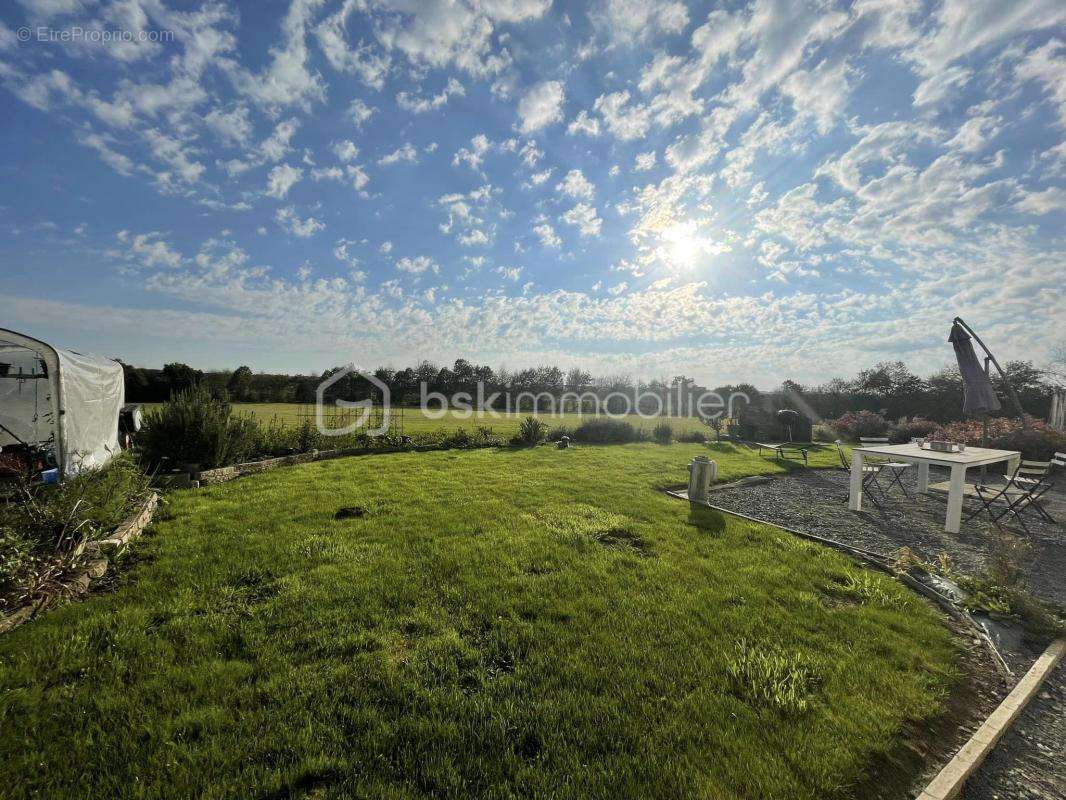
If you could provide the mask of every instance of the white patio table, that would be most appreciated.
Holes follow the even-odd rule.
[[[865,455],[916,464],[918,468],[918,479],[919,491],[924,493],[929,490],[929,465],[937,465],[949,468],[948,496],[945,531],[959,533],[965,486],[966,469],[973,467],[984,466],[1004,461],[1008,462],[1008,469],[1010,473],[1020,464],[1021,452],[974,447],[967,447],[963,453],[944,453],[922,449],[918,444],[911,444],[866,446],[853,449],[850,485],[849,508],[853,510],[861,510],[863,473],[861,473]]]

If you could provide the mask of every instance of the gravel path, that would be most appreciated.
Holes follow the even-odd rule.
[[[896,486],[880,509],[865,500],[863,512],[852,512],[847,507],[849,475],[841,470],[800,470],[781,477],[715,488],[708,499],[713,505],[888,556],[906,546],[927,561],[947,552],[957,570],[978,574],[988,562],[997,536],[986,515],[964,523],[959,535],[943,531],[946,497],[938,494],[918,495],[914,474],[903,481],[912,495],[907,499]],[[1066,662],[1062,662],[979,771],[968,781],[962,800],[1063,800],[1066,796]],[[1006,526],[1030,545],[1021,561],[1027,587],[1032,594],[1059,607],[1066,608],[1066,525],[1037,522],[1030,515],[1026,520],[1032,533],[1026,536],[1014,523]],[[1015,637],[997,641],[1009,664],[1020,677],[1038,655]],[[1066,520],[1066,497],[1054,496],[1045,504],[1056,519]],[[963,517],[980,506],[967,499]],[[931,482],[946,479],[946,471],[940,475],[931,469]]]
[[[1019,717],[982,766],[968,782],[962,794],[962,800],[1061,800],[1066,797],[1066,662],[1060,662],[1037,696]]]
[[[862,512],[852,512],[847,507],[849,475],[841,470],[802,470],[764,482],[714,489],[709,499],[712,504],[889,556],[905,546],[929,561],[946,552],[958,569],[967,573],[978,573],[985,567],[997,536],[986,514],[964,523],[958,535],[943,530],[947,496],[937,493],[919,495],[913,473],[903,480],[912,496],[907,499],[895,486],[880,510],[865,498]],[[1015,525],[1006,526],[1030,545],[1023,563],[1027,587],[1033,595],[1066,609],[1066,526],[1043,523],[1028,514],[1026,522],[1033,534],[1027,536]],[[962,517],[980,506],[967,499]],[[934,468],[931,472],[930,482],[947,479]]]

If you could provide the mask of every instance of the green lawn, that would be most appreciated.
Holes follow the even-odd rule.
[[[440,431],[453,431],[463,427],[472,432],[479,426],[488,427],[501,436],[509,437],[517,433],[521,421],[528,416],[528,412],[506,414],[500,411],[495,418],[486,412],[481,416],[472,415],[464,419],[462,412],[448,411],[438,420],[416,408],[394,408],[398,426],[402,417],[403,434],[410,435]],[[275,420],[288,425],[297,425],[303,418],[314,421],[315,408],[314,404],[280,403],[233,403],[234,411],[238,413],[250,413],[265,423]],[[713,432],[697,419],[688,417],[647,418],[636,415],[621,416],[638,428],[650,431],[660,422],[665,420],[678,432],[700,430],[713,439]],[[575,427],[585,420],[595,418],[591,414],[561,413],[539,415],[551,428],[562,425]],[[162,405],[158,403],[145,403],[146,410]],[[348,412],[358,417],[363,412]]]
[[[706,447],[646,445],[458,451],[370,456],[303,465],[204,489],[173,493],[153,535],[139,543],[125,579],[112,591],[60,609],[0,639],[0,788],[2,797],[405,798],[833,798],[853,796],[873,765],[898,745],[901,727],[936,714],[954,681],[955,646],[937,614],[891,579],[863,570],[840,555],[766,527],[742,522],[667,497],[655,487],[685,481],[684,464]],[[781,468],[745,449],[713,448],[724,479]],[[334,520],[339,506],[365,506],[362,519]]]

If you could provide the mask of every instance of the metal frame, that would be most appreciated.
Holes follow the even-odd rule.
[[[1000,487],[975,484],[974,489],[982,506],[966,517],[967,522],[987,510],[993,524],[1002,530],[1000,520],[1010,513],[1027,534],[1032,534],[1021,515],[1031,507],[1044,520],[1053,523],[1057,522],[1038,501],[1055,485],[1051,476],[1052,466],[1062,466],[1065,462],[1057,458],[1049,462],[1047,471],[1037,479],[1028,480],[1023,483],[1018,481],[1019,474],[1027,469],[1023,461],[1004,485]],[[1002,510],[998,511],[992,506],[1001,500],[1004,505]]]

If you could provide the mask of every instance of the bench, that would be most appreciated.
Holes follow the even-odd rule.
[[[775,444],[761,443],[756,443],[760,455],[765,448],[775,452],[777,458],[786,460],[789,456],[789,451],[803,458],[804,465],[808,465],[808,452],[806,448],[790,443]]]

